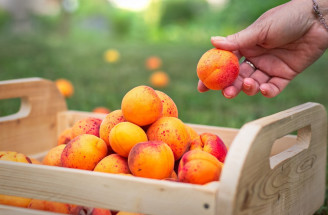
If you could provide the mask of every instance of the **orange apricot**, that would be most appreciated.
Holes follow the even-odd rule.
[[[184,154],[181,159],[179,164],[178,175],[178,180],[181,182],[196,184],[204,184],[208,183],[212,181],[218,181],[220,176],[223,165],[219,160],[209,153],[199,150],[191,150]]]
[[[30,159],[33,165],[34,164],[39,164],[39,165],[43,163],[41,162],[37,159],[33,158],[30,157]]]
[[[59,134],[59,136],[57,140],[57,145],[66,144],[72,139],[72,128],[68,128],[64,130]]]
[[[172,181],[178,182],[178,177],[175,171],[173,169],[171,176],[167,178],[163,178],[165,179],[163,180]]]
[[[194,141],[194,139],[199,137],[199,134],[194,130],[196,129],[194,129],[188,125],[185,124],[187,130],[189,134],[191,142],[193,139]]]
[[[99,137],[99,130],[102,119],[101,119],[94,117],[87,117],[85,118],[84,118],[75,122],[72,128],[72,138],[74,138],[82,134],[90,134]]]
[[[142,142],[137,144],[132,148],[128,157],[128,164],[131,171],[134,176],[149,178],[158,179],[162,179],[169,178],[172,174],[174,166],[174,156],[172,151],[170,147],[165,143],[161,141],[148,141],[146,142]]]
[[[230,85],[235,81],[238,76],[239,72],[239,63],[238,59],[235,54],[230,51],[223,50],[215,48],[213,48],[204,53],[200,59],[197,65],[197,73],[198,77],[203,83],[207,88],[214,90],[221,90]]]
[[[66,214],[70,214],[71,209],[71,205],[66,203],[62,203],[53,201],[42,200],[38,199],[32,199],[29,204],[27,208],[46,211],[59,213]]]
[[[93,135],[87,134],[82,134],[71,140],[65,147],[61,155],[61,162],[63,167],[74,168],[88,170],[93,170],[99,161],[103,159],[107,154],[107,146],[105,142],[100,138]]]
[[[65,144],[62,144],[55,147],[51,148],[43,159],[42,163],[45,165],[54,166],[61,166],[61,155],[63,151],[66,146]]]
[[[126,93],[122,100],[121,107],[124,117],[127,121],[131,122],[140,126],[148,125],[152,123],[157,120],[161,116],[163,107],[161,100],[157,94],[154,89],[148,86],[139,86],[132,89]]]
[[[109,142],[113,151],[120,155],[124,157],[128,157],[130,151],[133,146],[140,142],[144,142],[148,140],[147,136],[145,132],[142,128],[137,125],[130,122],[121,122],[114,126],[111,130],[109,134]]]
[[[202,133],[198,138],[194,139],[191,143],[190,150],[192,150],[199,149],[209,153],[216,157],[220,162],[224,163],[226,155],[227,155],[227,148],[219,136],[211,133]]]
[[[111,112],[110,109],[109,109],[105,107],[97,107],[93,109],[92,112],[95,113],[109,114]]]
[[[63,96],[67,98],[72,96],[74,93],[74,89],[73,85],[69,80],[65,79],[57,79],[55,82],[56,85],[58,89]]]
[[[157,90],[155,90],[155,91],[161,100],[163,107],[162,113],[162,117],[166,116],[177,117],[178,119],[178,110],[176,105],[174,101],[168,95],[161,91]]]
[[[152,70],[157,69],[161,66],[162,62],[160,58],[156,56],[151,56],[147,58],[145,64],[147,69]]]
[[[128,164],[127,158],[121,156],[117,154],[112,154],[107,156],[100,161],[99,162],[94,169],[94,171],[98,172],[102,172],[118,174],[118,173],[129,174],[131,173],[129,169]]]
[[[165,72],[161,71],[157,71],[153,73],[150,76],[149,80],[151,85],[154,87],[162,88],[167,86],[169,84],[170,80],[169,75]]]
[[[4,195],[0,194],[0,204],[5,205],[20,207],[26,208],[30,202],[31,200],[31,198],[19,197],[20,196]]]
[[[147,133],[148,139],[151,140],[162,141],[168,144],[172,150],[175,158],[175,160],[177,160],[186,152],[190,145],[190,137],[184,123],[179,119],[175,117],[161,117],[148,128]]]
[[[32,163],[29,157],[25,156],[24,154],[13,151],[0,151],[0,160],[10,161],[26,163]]]
[[[109,134],[112,128],[116,125],[121,122],[125,122],[126,121],[121,110],[116,110],[112,112],[106,115],[106,116],[103,120],[100,126],[99,133],[100,138],[104,140],[106,143],[109,149],[109,151],[112,151],[111,147],[109,143]]]
[[[8,205],[12,206],[23,207],[27,207],[29,203],[31,200],[31,198],[20,197],[16,196],[8,195],[4,195],[0,194],[0,204]],[[24,154],[12,151],[0,151],[0,160],[18,162],[27,163],[31,163],[31,160],[26,156]]]
[[[107,209],[99,208],[94,208],[92,211],[91,215],[112,215],[111,211]]]

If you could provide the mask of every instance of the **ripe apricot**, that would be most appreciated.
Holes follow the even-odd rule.
[[[95,113],[109,114],[110,113],[110,109],[109,109],[105,107],[97,107],[93,109],[92,112]]]
[[[180,182],[190,183],[195,184],[205,184],[212,181],[218,181],[219,179],[223,165],[219,160],[209,153],[199,150],[191,150],[184,154],[181,159],[179,165],[178,174],[178,178]]]
[[[128,164],[131,171],[134,176],[143,177],[147,178],[160,179],[169,178],[172,174],[174,166],[174,156],[172,151],[170,147],[165,143],[161,141],[148,141],[146,142],[142,142],[137,144],[132,148],[128,157]]]
[[[71,205],[70,204],[57,202],[44,200],[34,199],[32,199],[29,204],[28,207],[28,208],[37,210],[41,210],[46,211],[59,213],[66,214],[70,214],[71,209]]]
[[[193,141],[194,139],[199,137],[199,135],[193,128],[188,125],[185,124],[185,125],[190,137],[190,140]]]
[[[155,91],[161,100],[163,107],[162,113],[162,117],[166,116],[177,117],[178,119],[178,111],[177,107],[175,103],[171,98],[170,96],[169,96],[165,93],[161,91],[157,90],[155,90]]]
[[[68,128],[64,130],[59,134],[57,141],[57,145],[66,144],[72,139],[72,128]]]
[[[61,155],[61,163],[63,167],[82,169],[89,170],[93,170],[99,161],[104,158],[107,154],[107,146],[105,142],[100,138],[93,135],[87,134],[82,134],[71,140],[65,147]]]
[[[34,164],[41,164],[43,163],[38,160],[34,158],[29,157],[31,158],[30,159],[33,165]]]
[[[10,161],[26,163],[32,163],[29,157],[25,156],[24,154],[13,151],[0,151],[0,160]]]
[[[61,155],[63,151],[66,146],[65,144],[60,144],[62,145],[59,145],[50,149],[44,158],[42,162],[44,165],[57,166],[61,166]]]
[[[99,131],[100,125],[102,121],[101,119],[94,117],[88,117],[84,118],[75,122],[72,128],[72,138],[74,138],[82,134],[90,134],[99,137]]]
[[[30,202],[31,200],[31,198],[19,197],[20,196],[4,195],[0,194],[0,204],[5,205],[20,207],[26,208]]]
[[[207,88],[214,90],[221,90],[230,85],[235,81],[238,76],[239,72],[239,63],[238,59],[235,54],[229,51],[213,48],[204,53],[200,59],[197,66],[197,73],[198,77],[203,83]]]
[[[202,133],[199,137],[199,138],[194,139],[191,143],[190,150],[199,149],[209,153],[216,157],[220,162],[224,163],[226,155],[227,155],[227,148],[219,136],[211,133]]]
[[[153,73],[150,76],[149,80],[151,85],[154,87],[162,88],[167,86],[169,84],[170,80],[170,79],[167,73],[162,71],[157,71]]]
[[[165,180],[178,182],[178,177],[175,171],[173,169],[171,176],[170,177],[163,179]]]
[[[127,158],[132,147],[136,144],[140,142],[144,142],[148,140],[147,136],[144,130],[140,127],[130,122],[121,122],[114,126],[111,130],[109,134],[109,142],[113,151],[120,155]]]
[[[116,125],[121,122],[125,122],[126,121],[121,110],[116,110],[112,112],[106,115],[106,116],[103,120],[100,126],[99,133],[100,138],[104,140],[106,143],[109,149],[109,151],[112,151],[111,147],[109,143],[109,134],[112,128]]]
[[[147,69],[151,70],[158,69],[162,64],[162,62],[160,58],[156,56],[151,56],[147,58],[145,64]]]
[[[118,173],[129,174],[131,173],[129,169],[128,164],[127,158],[121,156],[117,154],[112,154],[107,156],[100,161],[99,162],[94,169],[94,171],[98,172],[102,172],[118,174]]]
[[[148,128],[147,133],[148,139],[151,140],[162,141],[168,144],[172,150],[176,161],[177,160],[186,152],[190,145],[190,137],[184,123],[179,119],[175,117],[161,117]]]
[[[20,197],[16,196],[8,195],[4,195],[0,194],[0,204],[13,206],[22,207],[27,207],[29,203],[31,200],[31,198]],[[12,151],[0,151],[0,160],[18,162],[27,163],[31,163],[31,160],[26,156],[24,154]]]
[[[112,215],[111,211],[107,209],[99,208],[94,208],[92,211],[91,215]]]
[[[67,98],[72,96],[74,93],[74,89],[73,85],[69,80],[65,79],[57,79],[55,82],[56,85],[58,89],[63,96]]]
[[[163,107],[161,100],[157,94],[154,89],[148,86],[139,86],[132,89],[126,93],[122,100],[121,107],[123,114],[124,118],[128,121],[141,126],[149,125],[155,121],[161,116]]]

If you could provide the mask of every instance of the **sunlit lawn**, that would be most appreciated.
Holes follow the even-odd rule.
[[[157,88],[168,94],[178,106],[180,118],[186,122],[238,128],[248,121],[256,119],[309,101],[322,103],[327,109],[328,103],[326,92],[326,83],[328,79],[328,54],[324,55],[321,59],[293,81],[278,97],[270,99],[258,95],[250,97],[242,93],[236,98],[231,100],[226,99],[222,96],[220,91],[212,91],[201,94],[196,90],[197,82],[196,68],[199,57],[211,47],[210,43],[203,45],[192,45],[184,43],[178,44],[152,44],[109,40],[101,37],[97,38],[92,37],[90,41],[86,39],[77,40],[54,37],[50,38],[8,38],[0,38],[0,66],[0,80],[13,79],[27,77],[40,77],[52,80],[59,78],[65,78],[71,80],[75,88],[75,94],[67,100],[69,109],[90,111],[97,106],[106,106],[112,110],[119,109],[121,100],[126,92],[137,85],[150,85],[149,77],[152,72],[145,67],[146,58],[153,55],[159,56],[163,63],[160,69],[168,73],[172,82],[165,88]],[[110,64],[104,61],[104,52],[110,48],[117,49],[121,56],[118,62]],[[0,114],[4,115],[9,111],[5,103],[0,108]]]

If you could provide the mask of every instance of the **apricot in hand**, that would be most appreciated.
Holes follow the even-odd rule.
[[[235,81],[238,76],[239,72],[239,62],[237,56],[233,53],[229,51],[213,48],[204,53],[200,59],[197,66],[197,73],[198,77],[203,83],[207,88],[214,90],[221,90],[231,85]]]

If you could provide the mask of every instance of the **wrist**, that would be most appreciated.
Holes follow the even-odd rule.
[[[328,0],[312,0],[313,4],[313,11],[315,15],[316,21],[319,21],[320,23],[326,30],[328,33]]]

